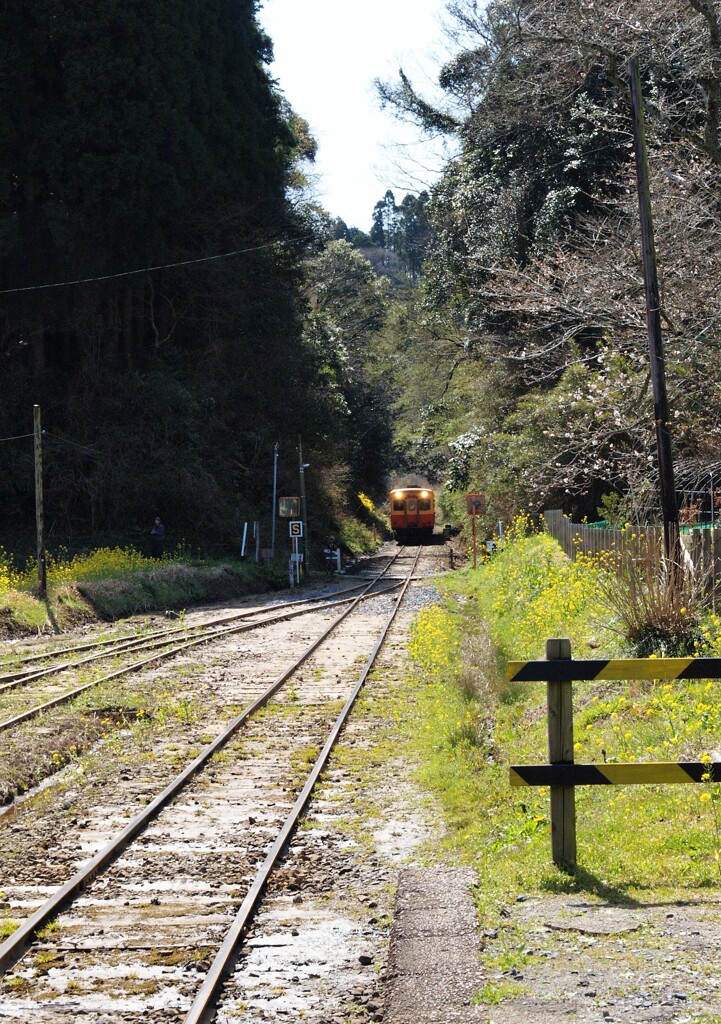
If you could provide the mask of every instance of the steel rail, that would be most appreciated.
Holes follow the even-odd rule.
[[[401,588],[394,607],[385,623],[380,636],[334,725],[323,748],[310,773],[303,788],[271,848],[265,858],[227,934],[185,1019],[184,1024],[207,1024],[214,1018],[214,1004],[219,987],[235,962],[236,950],[271,873],[310,798],[313,789],[326,763],[359,693],[380,651],[392,624],[399,610],[420,556],[420,547],[412,568]]]
[[[289,668],[285,669],[261,695],[252,702],[212,741],[175,778],[104,847],[85,864],[7,939],[0,946],[0,978],[23,956],[32,942],[37,930],[46,924],[124,851],[130,843],[180,791],[214,754],[223,748],[248,718],[264,706],[286,681],[314,652],[337,626],[352,613],[366,595],[362,594],[352,600],[352,605],[334,619]],[[396,559],[398,555],[392,561],[366,589],[374,586]]]
[[[308,610],[297,610],[270,617],[257,622],[215,630],[194,638],[177,646],[128,665],[81,686],[35,706],[10,718],[0,722],[0,732],[5,731],[56,707],[69,702],[96,686],[139,670],[147,665],[167,660],[188,649],[231,635],[252,630],[308,614]],[[399,587],[400,583],[394,583],[389,587],[374,593],[362,594],[355,598],[346,598],[320,605],[311,610],[320,611],[337,607],[350,601],[371,599],[389,592]],[[375,580],[369,586],[374,586],[379,581]]]
[[[308,604],[301,601],[245,613],[169,631],[139,637],[125,643],[119,644],[110,650],[75,660],[20,674],[13,681],[0,683],[0,694],[35,680],[97,662],[134,650],[152,650],[165,647],[181,636],[190,639],[198,635],[205,637],[222,636],[234,631],[230,629],[221,629],[222,624],[252,618],[257,620],[249,624],[248,629],[259,627],[269,622],[276,622],[304,612],[288,613],[261,618],[264,612],[268,614],[279,607],[285,608],[294,604]],[[353,598],[339,598],[335,603],[343,604]],[[362,589],[362,584],[353,589]],[[326,601],[330,595],[324,595]],[[323,608],[330,605],[317,606]],[[0,680],[8,678],[0,676]],[[216,633],[212,628],[217,627]]]
[[[150,641],[158,640],[162,643],[163,639],[198,630],[260,615],[269,611],[326,600],[332,597],[354,592],[366,586],[364,582],[339,591],[337,595],[326,594],[280,603],[263,608],[251,609],[199,623],[156,631],[142,636],[127,636],[91,642],[31,656],[21,660],[22,664],[49,659],[73,652],[112,646],[112,650],[99,655],[51,666],[43,669],[26,669],[0,675],[0,692],[13,687],[4,684],[11,683],[20,684],[42,676],[66,670],[91,661],[109,657],[124,650],[145,646]]]

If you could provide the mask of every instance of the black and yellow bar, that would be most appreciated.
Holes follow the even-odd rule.
[[[579,660],[525,661],[512,661],[508,663],[507,674],[509,681],[550,681],[625,680],[638,679],[643,680],[708,679],[721,678],[721,658],[648,658],[644,659]]]
[[[658,762],[650,763],[555,764],[535,765],[510,765],[510,783],[512,787],[535,786],[577,786],[600,785],[667,784],[721,782],[721,762]]]

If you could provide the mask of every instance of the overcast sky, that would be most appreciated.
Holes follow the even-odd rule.
[[[318,199],[333,215],[342,217],[348,225],[369,230],[374,205],[390,187],[399,203],[405,193],[430,186],[442,164],[443,151],[419,140],[418,130],[399,123],[390,113],[381,111],[373,87],[373,79],[396,80],[401,66],[424,93],[429,93],[445,54],[441,28],[444,0],[264,0],[259,19],[274,42],[275,61],[270,70],[293,108],[308,121],[320,148],[315,166]]]

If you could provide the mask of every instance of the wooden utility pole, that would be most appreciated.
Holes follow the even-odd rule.
[[[670,427],[670,417],[665,378],[665,368],[660,313],[660,299],[652,218],[645,132],[644,106],[637,59],[633,58],[629,62],[629,72],[641,233],[645,297],[646,301],[648,339],[654,400],[655,427],[659,467],[661,503],[664,533],[664,550],[666,559],[677,566],[681,566],[678,511],[676,499]]]
[[[304,470],[309,466],[303,462],[302,440],[299,435],[298,442],[299,468],[300,486],[301,512],[303,523],[303,551],[304,573],[306,577],[310,575],[309,554],[309,548],[307,511]]]
[[[272,522],[271,545],[271,559],[275,559],[276,535],[277,496],[277,470],[279,450],[279,445],[277,441],[274,445],[273,470],[272,507]]]
[[[44,598],[47,592],[47,580],[44,541],[43,481],[42,462],[42,443],[41,410],[39,405],[34,405],[33,409],[34,417],[34,455],[35,477],[36,523],[36,540],[38,583],[39,595]]]

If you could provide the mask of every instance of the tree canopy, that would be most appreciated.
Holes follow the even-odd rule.
[[[398,82],[379,85],[381,98],[426,131],[453,133],[459,154],[448,163],[426,206],[430,231],[417,303],[419,331],[405,341],[410,386],[425,403],[412,431],[429,464],[445,465],[451,490],[486,489],[501,512],[521,502],[533,510],[553,505],[593,517],[604,494],[628,493],[629,511],[645,514],[655,506],[656,454],[649,376],[627,70],[628,57],[639,57],[646,100],[656,239],[662,278],[662,306],[675,446],[681,486],[698,487],[717,466],[721,414],[714,364],[719,354],[719,142],[721,39],[718,5],[699,0],[620,2],[609,8],[589,0],[493,0],[483,8],[471,0],[453,0],[447,5],[457,52],[438,73],[445,105],[428,104],[402,72]],[[428,365],[436,365],[435,384],[428,382]],[[389,206],[379,206],[379,225]]]

